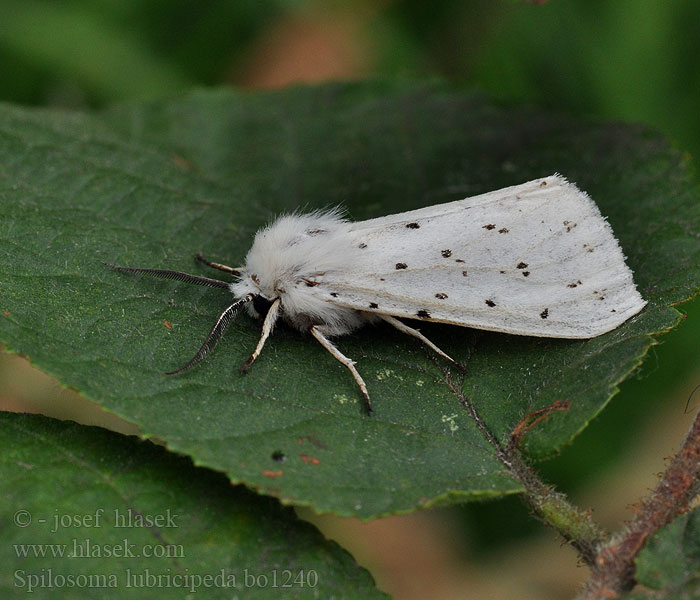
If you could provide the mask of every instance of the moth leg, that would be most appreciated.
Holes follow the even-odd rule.
[[[239,370],[243,373],[247,373],[250,367],[260,354],[266,341],[273,329],[279,314],[280,299],[278,298],[271,304],[264,321],[261,336],[257,345],[254,351],[251,355],[245,362]]]
[[[195,258],[200,262],[208,266],[231,274],[235,276],[240,276],[243,270],[242,268],[236,268],[230,267],[226,265],[221,264],[210,261],[204,257],[201,253],[197,253]]]
[[[349,369],[359,387],[364,400],[365,408],[368,414],[373,413],[368,391],[364,381],[355,367],[355,362],[341,353],[339,349],[324,335],[322,326],[312,326],[309,331],[334,358]]]
[[[452,363],[456,366],[461,369],[461,366],[453,359],[428,339],[418,330],[408,326],[399,320],[391,316],[379,314],[382,319],[393,326],[400,331],[416,338],[420,340],[438,354]]]

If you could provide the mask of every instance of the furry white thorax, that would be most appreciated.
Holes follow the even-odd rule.
[[[349,223],[342,218],[338,209],[302,215],[296,214],[282,216],[256,234],[253,244],[247,255],[244,270],[239,281],[232,283],[229,288],[238,299],[250,294],[260,295],[270,301],[280,298],[281,318],[298,329],[306,331],[313,325],[322,325],[327,335],[342,335],[377,317],[354,309],[342,307],[330,302],[328,291],[324,289],[323,282],[326,275],[350,269],[361,253],[350,232]],[[252,302],[246,304],[251,315],[255,317],[259,316]]]

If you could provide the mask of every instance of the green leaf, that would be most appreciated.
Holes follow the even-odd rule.
[[[435,504],[518,492],[522,487],[499,458],[495,445],[508,443],[512,429],[531,411],[569,400],[569,410],[554,413],[525,436],[524,447],[534,457],[548,456],[573,438],[604,406],[654,342],[650,334],[669,330],[681,316],[673,306],[696,293],[700,278],[700,203],[682,155],[657,134],[639,127],[583,121],[529,109],[499,108],[482,97],[436,85],[400,84],[336,84],[268,92],[203,91],[159,102],[125,105],[101,114],[52,113],[5,106],[0,112],[0,245],[7,258],[0,266],[3,288],[0,310],[0,339],[63,382],[166,442],[168,447],[285,502],[309,505],[318,510],[369,517]],[[172,378],[162,375],[191,357],[231,296],[219,290],[130,276],[105,269],[100,260],[134,266],[169,268],[212,275],[192,258],[197,251],[233,266],[244,258],[256,230],[278,212],[343,204],[357,220],[457,199],[560,171],[592,195],[616,231],[648,307],[610,334],[586,341],[536,339],[426,324],[422,332],[468,367],[462,383],[454,372],[449,386],[443,368],[418,342],[382,325],[337,340],[342,351],[352,358],[367,381],[376,413],[365,417],[356,385],[346,370],[311,338],[280,326],[247,376],[237,373],[259,338],[260,324],[241,315],[208,360],[192,371]],[[481,430],[464,405],[471,405],[482,418]]]
[[[679,517],[658,531],[647,543],[636,559],[636,582],[654,590],[663,590],[663,594],[654,593],[654,598],[697,598],[700,593],[700,509],[696,509]]]
[[[220,474],[192,466],[190,459],[176,456],[151,443],[99,429],[41,417],[0,412],[0,479],[3,483],[0,516],[1,549],[0,591],[3,598],[20,598],[36,592],[37,597],[132,598],[137,586],[139,598],[180,598],[199,592],[209,598],[280,598],[383,598],[366,571],[356,565],[350,555],[273,499],[261,498],[242,487],[234,487]]]

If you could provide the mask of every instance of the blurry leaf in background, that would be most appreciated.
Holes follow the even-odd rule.
[[[644,122],[673,135],[681,146],[700,156],[700,70],[698,66],[700,47],[697,25],[700,21],[700,3],[675,0],[660,2],[653,0],[592,1],[551,2],[536,8],[517,3],[498,3],[498,17],[490,21],[492,27],[466,75],[470,81],[484,87],[498,97],[603,117]]]
[[[12,70],[0,79],[0,92],[4,98],[27,101],[33,99],[17,97],[17,90],[32,93],[36,102],[60,101],[69,93],[68,101],[93,98],[102,101],[139,96],[152,96],[187,88],[193,83],[175,64],[153,52],[146,40],[139,36],[137,30],[123,26],[108,13],[96,13],[84,5],[34,0],[1,0],[0,7],[2,14],[0,36],[2,68]]]
[[[145,0],[126,2],[122,0],[62,0],[0,0],[0,97],[10,101],[34,104],[99,105],[121,99],[158,96],[188,89],[194,85],[221,83],[255,36],[277,15],[298,3],[281,0],[206,0],[175,2],[168,0]]]

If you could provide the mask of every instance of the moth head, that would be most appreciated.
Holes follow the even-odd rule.
[[[248,309],[252,316],[265,317],[278,294],[276,294],[273,285],[266,285],[267,282],[261,280],[261,278],[254,272],[247,275],[243,281],[245,289],[245,293],[251,297]]]
[[[253,311],[260,317],[264,318],[267,314],[272,304],[273,300],[268,299],[264,295],[260,294],[255,294],[252,298],[251,303]]]

